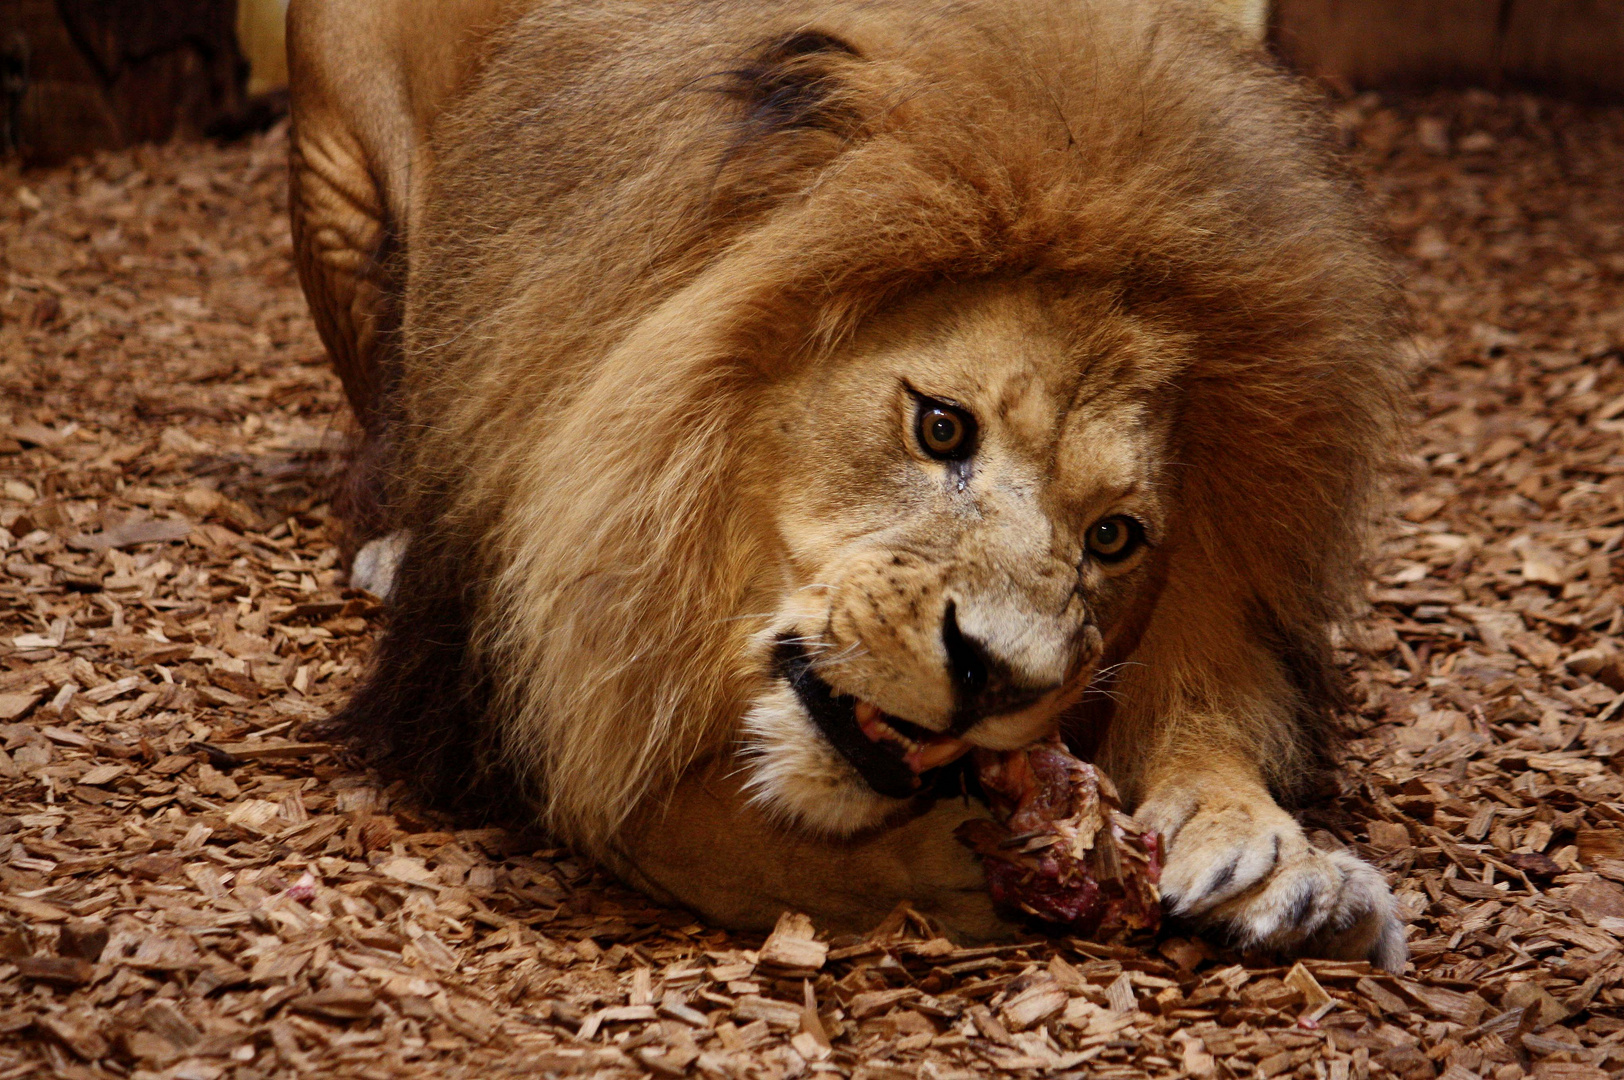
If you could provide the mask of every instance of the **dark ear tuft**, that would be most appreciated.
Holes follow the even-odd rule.
[[[861,56],[853,46],[834,36],[817,30],[803,30],[772,41],[758,51],[754,60],[728,74],[728,94],[748,104],[743,141],[795,129],[847,130],[856,119],[836,69],[840,59],[854,59]]]

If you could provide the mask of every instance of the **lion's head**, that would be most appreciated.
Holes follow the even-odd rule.
[[[843,833],[882,822],[969,745],[1014,748],[1084,712],[1154,715],[1170,701],[1220,697],[1219,679],[1313,711],[1324,683],[1325,629],[1349,601],[1367,494],[1391,429],[1394,331],[1387,277],[1296,89],[1174,4],[992,0],[954,4],[717,4],[686,14],[629,4],[542,5],[495,38],[481,74],[441,123],[415,205],[401,336],[399,515],[414,531],[391,630],[351,715],[465,801],[487,798],[481,776],[516,782],[562,835],[601,850],[630,812],[701,760],[733,756],[762,806],[806,828]],[[1270,717],[1230,716],[1226,722],[1273,732]],[[1297,747],[1279,745],[1273,766],[1289,772]]]
[[[1097,670],[1108,637],[1133,632],[1133,614],[1156,599],[1155,551],[1167,536],[1179,481],[1171,471],[1179,346],[1113,307],[1097,288],[1010,278],[931,288],[877,313],[827,359],[804,367],[772,388],[757,446],[776,474],[757,492],[781,540],[784,587],[760,634],[771,646],[768,684],[752,701],[744,721],[758,798],[776,810],[813,826],[841,832],[876,823],[921,788],[921,775],[954,760],[973,744],[1002,750],[1023,746],[1050,730]]]

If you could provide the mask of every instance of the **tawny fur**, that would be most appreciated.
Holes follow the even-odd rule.
[[[967,331],[1022,341],[1030,309],[1068,364],[1055,385],[1100,403],[1096,431],[1143,430],[1145,485],[1160,515],[1158,542],[1128,576],[1087,594],[1097,641],[1088,669],[1112,668],[1107,697],[1074,680],[1060,696],[1075,733],[1106,732],[1097,751],[1131,803],[1183,768],[1214,758],[1254,762],[1259,782],[1285,794],[1301,783],[1325,734],[1330,697],[1328,629],[1353,606],[1371,495],[1394,447],[1398,335],[1392,281],[1306,95],[1184,4],[1097,0],[656,3],[538,2],[484,5],[506,13],[428,125],[409,192],[383,227],[409,236],[399,281],[400,330],[357,386],[391,386],[396,447],[390,506],[414,537],[397,581],[397,616],[348,718],[468,804],[515,792],[559,837],[624,864],[626,820],[672,794],[681,778],[736,760],[745,711],[769,689],[773,617],[809,585],[786,540],[787,487],[817,473],[782,432],[807,410],[824,371],[861,375],[874,341],[928,339],[938,311],[967,311]],[[850,677],[888,690],[875,661],[852,662]],[[873,434],[853,426],[818,461]],[[844,512],[885,515],[856,496]]]

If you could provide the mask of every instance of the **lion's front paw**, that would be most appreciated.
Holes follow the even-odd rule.
[[[1379,872],[1350,853],[1314,849],[1297,822],[1271,802],[1265,806],[1232,803],[1211,809],[1199,808],[1182,823],[1165,821],[1168,812],[1153,805],[1142,808],[1142,818],[1171,837],[1160,890],[1169,912],[1222,932],[1238,947],[1271,949],[1339,959],[1367,959],[1384,970],[1401,970],[1408,953],[1388,886]]]

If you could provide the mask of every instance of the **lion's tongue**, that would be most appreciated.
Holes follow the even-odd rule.
[[[855,709],[855,717],[865,736],[873,742],[890,742],[904,747],[906,751],[902,761],[916,774],[947,764],[961,756],[971,748],[969,743],[952,735],[942,734],[927,740],[917,742],[903,737],[884,721],[882,710],[868,702],[860,702]]]
[[[921,745],[919,750],[908,753],[904,758],[904,762],[917,774],[952,762],[970,750],[972,744],[951,735],[941,735]]]

